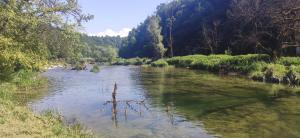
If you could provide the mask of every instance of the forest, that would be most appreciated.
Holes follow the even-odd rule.
[[[116,57],[118,57],[118,49],[122,47],[123,45],[123,40],[126,39],[119,36],[112,37],[110,36],[101,37],[97,36],[89,36],[85,34],[81,34],[80,40],[85,44],[84,48],[82,51],[82,55],[83,57],[92,58],[97,62],[100,62],[109,63],[113,62]]]
[[[0,0],[0,137],[72,137],[77,138],[110,137],[210,137],[239,138],[260,137],[264,138],[285,137],[299,137],[300,91],[300,25],[300,0],[173,0],[159,5],[151,0],[140,3],[139,8],[150,8],[150,3],[157,7],[153,13],[141,10],[135,11],[136,1],[129,0],[115,1],[57,0]],[[142,22],[130,31],[127,37],[115,36],[92,36],[90,32],[83,33],[86,23],[92,21],[98,15],[103,21],[112,19],[106,27],[122,25],[126,27],[133,16],[138,18],[139,14],[127,14],[131,12],[142,12],[148,16],[138,20]],[[109,7],[110,11],[100,8],[101,4],[116,5],[125,1],[128,12],[121,8]],[[95,16],[85,12],[82,6],[92,11],[96,9]],[[94,27],[101,28],[98,21],[89,30],[98,30]],[[109,19],[101,17],[100,13],[108,14]],[[127,21],[120,21],[121,16],[126,17]]]
[[[297,0],[175,0],[171,2],[159,5],[156,12],[142,23],[131,31],[124,43],[125,46],[121,48],[119,52],[120,56],[125,58],[140,57],[156,58],[179,56],[198,54],[223,54],[228,53],[233,55],[248,54],[269,54],[274,60],[282,55],[289,56],[296,56],[296,49],[299,45],[299,22],[300,2]]]

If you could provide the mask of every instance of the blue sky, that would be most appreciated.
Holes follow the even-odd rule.
[[[85,33],[93,35],[100,35],[98,36],[107,35],[121,35],[123,36],[127,34],[129,30],[137,26],[141,22],[149,15],[155,12],[157,6],[161,3],[167,2],[167,0],[79,0],[79,3],[84,13],[88,13],[94,15],[94,19],[88,22],[89,23],[84,23]]]

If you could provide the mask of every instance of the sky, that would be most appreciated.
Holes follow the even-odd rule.
[[[106,35],[111,36],[115,36],[119,35],[123,37],[128,35],[128,32],[146,19],[146,17],[154,13],[157,6],[161,3],[167,2],[167,0],[79,0],[79,4],[81,7],[84,13],[88,13],[94,15],[94,19],[88,22],[83,24],[84,28],[83,32],[91,35],[104,36]]]

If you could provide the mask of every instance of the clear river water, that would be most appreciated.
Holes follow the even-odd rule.
[[[49,85],[44,94],[28,101],[28,106],[38,113],[44,112],[49,110],[57,112],[64,117],[66,123],[79,123],[97,135],[107,137],[127,137],[138,138],[142,137],[167,138],[199,138],[222,137],[235,138],[252,137],[281,138],[286,137],[291,138],[296,137],[300,137],[300,89],[279,85],[269,84],[254,82],[244,78],[229,76],[222,76],[200,71],[195,71],[186,69],[168,68],[158,68],[126,66],[107,66],[101,68],[100,73],[92,73],[88,71],[75,71],[64,69],[52,69],[42,74],[49,79]],[[117,86],[116,102],[112,102],[112,94],[115,82]]]

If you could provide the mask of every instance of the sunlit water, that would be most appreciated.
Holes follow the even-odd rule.
[[[48,94],[29,103],[29,105],[34,111],[39,112],[50,110],[60,113],[65,119],[67,123],[72,123],[76,122],[91,130],[98,135],[110,137],[193,137],[271,137],[300,137],[300,92],[298,88],[292,88],[279,85],[275,85],[253,82],[245,79],[233,77],[224,77],[218,76],[204,72],[170,68],[166,69],[156,68],[126,67],[122,66],[115,66],[111,67],[103,67],[100,72],[96,74],[88,71],[74,71],[62,69],[56,69],[47,71],[44,75],[49,78],[50,82],[48,90]],[[113,113],[112,94],[114,83],[117,83],[117,99],[116,114]]]

